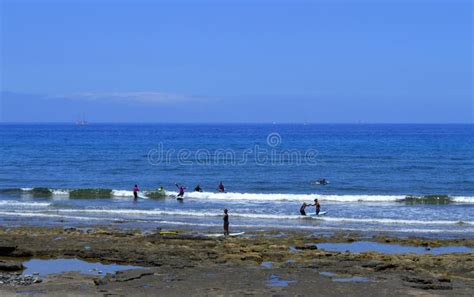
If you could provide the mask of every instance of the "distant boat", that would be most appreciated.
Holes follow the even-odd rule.
[[[81,126],[87,125],[88,123],[87,119],[86,121],[84,117],[83,117],[81,118],[76,121],[76,125]]]
[[[80,126],[87,125],[88,123],[88,121],[81,119],[83,120],[79,120],[75,123]]]

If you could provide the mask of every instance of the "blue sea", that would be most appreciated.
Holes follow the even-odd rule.
[[[328,234],[342,231],[369,234],[393,233],[402,236],[469,237],[474,236],[474,125],[350,124],[93,124],[85,125],[63,124],[0,124],[0,222],[1,226],[42,225],[76,226],[102,224],[134,228],[187,228],[206,231],[221,231],[223,208],[229,209],[232,231],[282,229]],[[303,202],[310,203],[319,198],[324,216],[304,217],[298,213]],[[176,200],[176,183],[185,185],[187,189],[182,202]],[[140,198],[134,202],[132,190],[136,183],[140,189]],[[165,187],[164,197],[155,196],[158,187]],[[225,186],[225,193],[218,193],[217,188],[221,180]],[[316,182],[323,178],[330,182],[326,186]],[[192,192],[197,183],[204,192]],[[307,213],[315,209],[308,207]]]

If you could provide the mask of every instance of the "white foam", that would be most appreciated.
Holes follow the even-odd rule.
[[[52,192],[53,195],[56,196],[69,196],[69,191],[67,190],[53,189]]]
[[[58,209],[57,212],[68,213],[91,213],[114,214],[131,215],[154,216],[177,216],[200,217],[221,217],[223,213],[214,212],[192,211],[179,211],[161,210],[157,209],[153,210],[123,209]],[[325,216],[314,218],[318,220],[332,222],[346,222],[366,224],[367,223],[392,224],[415,225],[451,225],[458,224],[460,221],[436,220],[406,220],[396,219],[374,218],[367,219],[361,218],[329,217]],[[235,213],[230,214],[234,217],[254,219],[284,220],[307,219],[299,215],[264,214]],[[474,225],[474,221],[463,221],[464,224]]]
[[[360,228],[337,226],[326,226],[290,225],[286,225],[279,223],[273,224],[232,224],[231,227],[235,231],[235,228],[246,228],[256,230],[272,229],[305,230],[313,231],[332,230],[361,231]],[[23,217],[43,217],[67,219],[81,220],[88,221],[92,220],[99,221],[119,221],[132,222],[137,220],[131,219],[124,219],[101,217],[85,217],[46,213],[32,212],[10,212],[0,211],[0,215]],[[368,232],[387,232],[410,233],[463,233],[470,232],[463,229],[430,229],[414,228],[392,229],[380,227],[367,227],[362,230]],[[160,220],[158,221],[143,221],[146,222],[170,225],[206,227],[220,228],[222,224],[188,222],[176,221]]]
[[[112,190],[112,196],[117,197],[133,197],[133,191],[127,190]]]
[[[291,201],[310,202],[316,199],[323,201],[346,202],[392,202],[403,201],[408,195],[325,195],[313,193],[314,194],[297,194],[275,193],[247,193],[229,192],[225,193],[205,192],[188,192],[183,196],[186,198],[216,200],[230,200],[253,201]],[[474,203],[474,196],[456,196],[452,198],[453,202],[464,203]],[[168,195],[177,195],[177,192],[167,192]]]
[[[25,207],[34,207],[32,208],[41,207],[47,207],[51,205],[51,203],[41,202],[24,202],[8,200],[0,200],[0,205],[5,206]]]
[[[322,220],[327,221],[342,222],[365,223],[370,223],[393,224],[403,224],[410,225],[414,224],[427,225],[451,225],[460,223],[459,221],[437,220],[404,220],[396,219],[374,218],[367,219],[353,218],[349,218],[327,217],[321,217]],[[464,224],[474,225],[474,221],[462,221],[463,225]]]
[[[467,203],[474,204],[474,197],[470,196],[454,196],[456,197],[452,197],[452,201],[459,203]]]
[[[119,219],[98,218],[92,217],[71,216],[67,216],[56,214],[52,214],[33,212],[20,212],[22,213],[16,212],[6,212],[0,211],[0,215],[15,216],[22,217],[40,217],[61,218],[65,218],[79,220],[86,220],[84,221],[93,220],[110,220],[114,221]]]
[[[332,195],[310,194],[295,194],[273,193],[242,193],[232,192],[224,193],[202,192],[188,192],[183,196],[186,198],[217,200],[234,200],[267,201],[276,201],[280,200],[285,201],[312,201],[316,199],[323,201],[356,202],[387,202],[400,200],[406,197],[403,195]],[[166,192],[170,195],[176,195],[178,192]]]

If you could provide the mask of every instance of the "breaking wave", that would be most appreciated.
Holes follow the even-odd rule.
[[[414,196],[410,195],[327,195],[312,193],[314,194],[276,193],[247,193],[229,192],[225,193],[205,192],[186,192],[183,198],[206,200],[227,200],[264,202],[267,201],[292,201],[307,202],[316,199],[323,201],[346,202],[402,202],[408,204],[444,204],[455,203],[474,204],[474,196],[459,196],[437,195]],[[16,188],[14,189],[1,189],[0,193],[26,195],[34,197],[67,197],[72,199],[117,198],[133,198],[133,191],[129,190],[99,188],[95,189],[61,189],[39,188]],[[143,199],[154,198],[172,198],[179,193],[172,191],[161,192],[154,190],[140,192],[139,197]]]

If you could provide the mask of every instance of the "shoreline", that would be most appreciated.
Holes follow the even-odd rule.
[[[434,240],[453,241],[474,238],[474,234],[468,231],[464,232],[450,232],[444,233],[440,230],[428,232],[417,230],[403,231],[405,230],[365,230],[358,228],[330,226],[282,226],[274,225],[271,227],[267,225],[256,225],[250,226],[241,222],[235,222],[235,218],[231,224],[231,232],[245,232],[248,234],[260,234],[277,232],[294,234],[299,233],[321,237],[336,237],[342,234],[349,234],[360,239],[369,239],[380,236],[401,239],[409,239],[414,237],[426,240]],[[101,218],[99,221],[89,225],[82,220],[68,220],[61,215],[56,219],[47,218],[43,220],[39,220],[33,217],[29,222],[22,219],[0,220],[0,225],[8,225],[12,228],[22,228],[24,227],[33,228],[37,227],[42,228],[55,229],[64,227],[79,228],[101,228],[105,226],[115,229],[124,231],[135,230],[142,230],[143,232],[156,231],[156,228],[160,228],[198,234],[209,233],[217,233],[222,232],[222,225],[219,218],[219,223],[204,223],[182,222],[163,221],[159,220],[155,221],[144,221],[129,219],[113,219]]]
[[[124,295],[131,294],[143,296],[160,294],[169,295],[183,295],[193,290],[194,295],[265,295],[277,293],[287,295],[308,295],[310,288],[319,288],[322,295],[335,296],[342,294],[358,296],[378,295],[385,289],[387,295],[414,294],[429,292],[438,295],[466,295],[474,289],[474,253],[451,253],[438,255],[409,253],[395,254],[368,252],[361,253],[328,251],[317,247],[323,243],[356,243],[362,240],[370,242],[429,248],[452,246],[474,247],[474,238],[454,239],[400,238],[380,235],[369,239],[360,237],[355,233],[341,232],[329,237],[306,232],[260,231],[248,231],[244,236],[225,238],[211,238],[190,230],[175,230],[173,234],[147,231],[118,229],[107,226],[95,226],[91,228],[52,228],[23,226],[16,228],[0,228],[0,255],[4,261],[20,263],[28,259],[81,259],[89,262],[114,263],[140,266],[144,269],[126,270],[104,276],[95,276],[69,272],[46,276],[40,283],[21,286],[0,285],[0,295],[13,296],[20,291],[42,292],[49,296],[72,295],[96,295],[113,294]]]

